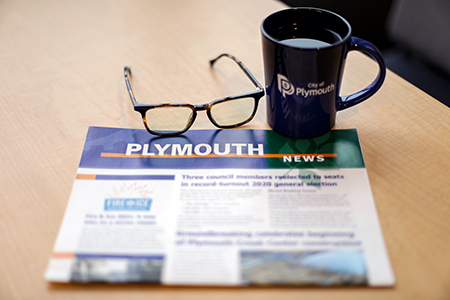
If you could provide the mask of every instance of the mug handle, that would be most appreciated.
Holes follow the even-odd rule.
[[[360,91],[353,94],[344,96],[340,96],[337,105],[336,109],[339,111],[350,107],[355,105],[367,99],[376,93],[382,85],[384,81],[386,74],[386,69],[383,57],[379,50],[375,46],[369,42],[359,38],[351,37],[349,51],[356,50],[360,51],[367,54],[373,58],[377,62],[379,66],[379,72],[375,80],[365,88]]]

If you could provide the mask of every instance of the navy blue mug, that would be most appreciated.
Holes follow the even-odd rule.
[[[267,105],[267,117],[270,127],[275,131],[283,135],[295,138],[311,138],[327,133],[335,124],[337,111],[350,107],[367,99],[377,92],[383,83],[386,73],[384,61],[380,52],[374,45],[364,40],[352,36],[352,30],[350,24],[342,17],[332,12],[314,8],[292,8],[273,13],[265,18],[261,25]],[[343,96],[339,94],[346,57],[350,50],[359,50],[371,56],[379,65],[379,71],[375,80],[364,89],[351,95]]]

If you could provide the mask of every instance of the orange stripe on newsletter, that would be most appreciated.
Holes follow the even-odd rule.
[[[240,158],[238,157],[245,158],[281,158],[285,156],[313,156],[318,157],[316,156],[331,157],[337,157],[337,153],[325,153],[303,154],[294,154],[290,153],[284,154],[274,154],[254,155],[242,154],[240,155],[236,154],[216,155],[218,154],[198,155],[171,155],[167,154],[161,155],[152,155],[132,154],[128,155],[121,153],[101,153],[101,157],[127,158],[182,158],[203,157],[212,158],[223,157]]]
[[[54,258],[73,258],[75,257],[75,253],[57,252],[56,253],[52,253],[51,257]]]
[[[77,174],[76,177],[76,179],[87,180],[94,180],[96,179],[96,175],[95,174],[91,175],[93,174]]]
[[[294,154],[290,153],[288,154],[266,154],[261,157],[276,158],[281,158],[285,156],[311,156],[318,157],[316,156],[331,157],[337,157],[337,153],[323,153],[305,154]]]

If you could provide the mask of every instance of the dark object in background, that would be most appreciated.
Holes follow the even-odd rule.
[[[396,47],[385,51],[384,55],[388,68],[420,88],[445,104],[450,107],[450,17],[450,2],[445,0],[430,0],[426,1],[418,0],[394,0],[386,24],[387,33],[391,40],[396,42]]]
[[[354,36],[369,40],[381,50],[385,59],[387,68],[450,107],[450,54],[450,2],[443,0],[372,0],[368,1],[346,0],[280,0],[286,4],[293,7],[301,6],[322,8],[338,13],[348,20],[352,26]]]

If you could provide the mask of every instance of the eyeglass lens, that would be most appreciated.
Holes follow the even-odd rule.
[[[255,106],[255,100],[251,97],[247,97],[245,98],[235,99],[217,103],[212,106],[210,110],[211,116],[218,125],[226,127],[229,126],[233,126],[244,123],[252,116]]]
[[[151,109],[147,110],[145,116],[145,121],[148,128],[152,131],[156,133],[163,134],[169,134],[181,132],[185,131],[190,124],[192,120],[194,112],[190,107],[166,106],[168,107],[158,107]]]

